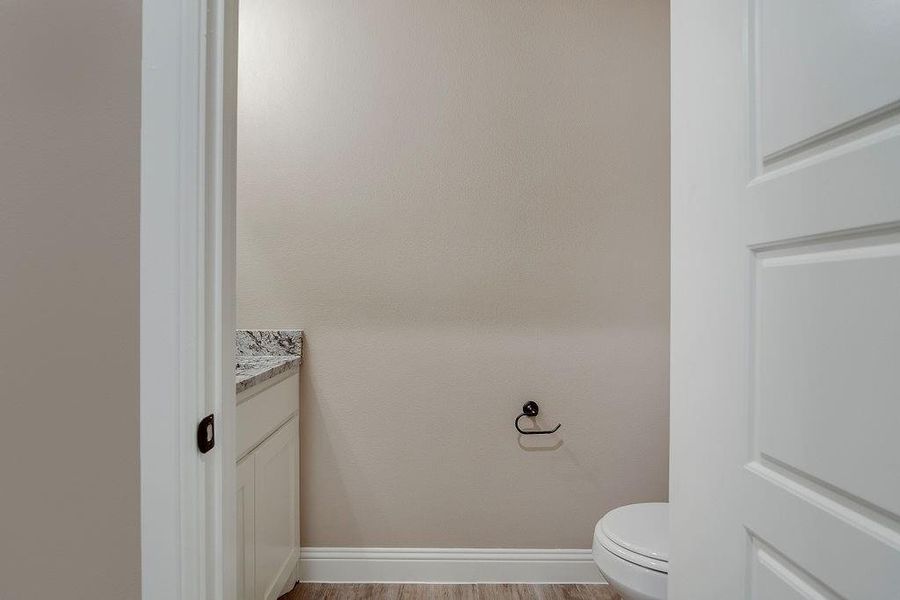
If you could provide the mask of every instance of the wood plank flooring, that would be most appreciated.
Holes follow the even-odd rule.
[[[440,585],[418,584],[329,584],[301,583],[286,595],[282,596],[280,600],[620,600],[618,595],[607,585],[562,584],[542,585],[520,584],[488,584]]]

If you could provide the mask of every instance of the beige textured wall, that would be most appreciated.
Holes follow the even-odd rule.
[[[0,3],[0,333],[0,411],[0,599],[130,600],[140,598],[139,479],[139,267],[140,0],[5,0]]]
[[[512,547],[590,547],[594,523],[606,510],[626,503],[667,498],[668,196],[668,3],[658,0],[575,1],[467,0],[242,0],[239,111],[238,302],[240,327],[304,327],[309,353],[302,371],[302,543],[313,546]],[[541,425],[564,424],[557,438],[518,439],[512,421],[527,398],[541,403]]]

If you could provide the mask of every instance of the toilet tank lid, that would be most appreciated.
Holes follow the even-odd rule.
[[[610,511],[601,519],[600,524],[604,534],[614,543],[637,554],[658,560],[668,562],[669,552],[669,542],[668,503],[645,503],[624,506]]]

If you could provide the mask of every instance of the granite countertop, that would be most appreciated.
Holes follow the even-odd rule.
[[[236,393],[240,393],[260,383],[298,367],[302,360],[302,330],[237,330],[236,335],[236,365],[235,369]]]

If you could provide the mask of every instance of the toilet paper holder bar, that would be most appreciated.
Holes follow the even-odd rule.
[[[523,405],[521,414],[515,419],[515,427],[520,434],[527,435],[542,435],[555,433],[562,425],[557,423],[556,427],[551,430],[523,430],[519,425],[520,419],[527,416],[530,417],[536,417],[539,413],[539,407],[537,403],[533,401],[528,401]]]

